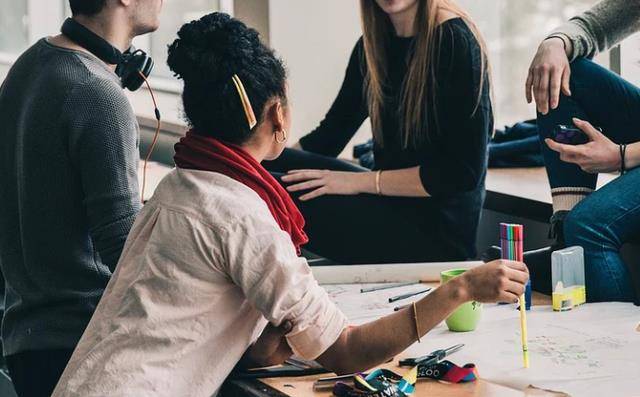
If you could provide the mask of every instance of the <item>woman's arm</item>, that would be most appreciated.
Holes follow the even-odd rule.
[[[403,310],[360,327],[347,327],[347,320],[329,297],[323,288],[319,286],[305,260],[298,257],[288,235],[280,229],[273,219],[267,220],[266,215],[258,211],[250,216],[246,216],[226,230],[220,230],[216,235],[223,249],[224,271],[242,291],[251,305],[261,312],[268,321],[277,327],[287,321],[291,322],[292,327],[286,335],[286,341],[294,353],[306,359],[318,359],[326,368],[340,373],[364,370],[381,363],[403,350],[443,320],[462,303],[471,300],[483,302],[515,301],[524,290],[524,286],[528,278],[528,272],[524,264],[510,261],[495,261],[472,269],[435,290],[416,304],[418,330],[411,310]],[[266,351],[268,356],[274,356],[271,352],[279,350],[280,344],[272,341]]]
[[[416,309],[418,329],[414,318],[413,307],[409,307],[370,323],[344,330],[336,342],[317,359],[324,367],[338,373],[351,373],[369,369],[384,362],[403,351],[441,322],[462,303],[472,300],[483,302],[515,302],[523,292],[528,278],[528,273],[525,264],[506,261],[496,261],[473,269],[443,285],[416,303]]]
[[[295,170],[282,177],[283,182],[293,184],[287,188],[291,192],[311,190],[300,197],[302,201],[329,194],[352,195],[363,193],[381,194],[389,196],[420,197],[455,194],[474,190],[482,183],[486,169],[488,140],[493,128],[493,119],[487,74],[481,77],[480,47],[469,30],[459,26],[450,26],[443,34],[441,53],[448,51],[446,58],[442,58],[439,78],[448,83],[437,94],[437,105],[439,133],[432,143],[438,146],[434,149],[425,145],[423,160],[419,166],[396,170],[385,170],[378,177],[377,172],[356,173],[321,170]],[[478,104],[478,93],[480,82],[484,78],[483,91]]]
[[[598,130],[592,126],[589,122],[574,118],[572,122],[587,135],[590,141],[582,145],[569,145],[559,143],[547,138],[544,142],[553,150],[558,152],[561,160],[578,165],[584,171],[590,173],[616,172],[622,170],[622,156],[620,150],[620,146],[612,141]],[[640,141],[627,146],[624,158],[625,160],[624,168],[628,170],[640,166]]]
[[[349,172],[322,170],[293,170],[281,178],[286,183],[293,183],[287,187],[288,192],[310,191],[300,196],[300,200],[305,201],[324,195],[334,194],[339,195],[354,195],[364,193],[406,197],[427,197],[428,193],[425,190],[420,177],[420,166],[405,169],[369,172]]]
[[[271,366],[281,364],[291,357],[292,352],[286,341],[285,337],[291,330],[293,326],[291,321],[285,321],[279,326],[275,326],[269,322],[260,336],[247,350],[236,366],[237,368],[241,369]]]
[[[493,112],[490,91],[490,82],[488,66],[483,65],[482,49],[472,32],[464,26],[451,24],[445,26],[443,31],[437,77],[441,81],[436,92],[436,108],[438,131],[430,137],[432,143],[423,147],[423,159],[420,166],[420,177],[425,190],[432,196],[445,197],[476,190],[483,185],[486,173],[488,152],[487,148],[490,137],[493,132]]]
[[[362,40],[360,39],[353,49],[341,88],[334,102],[325,117],[316,129],[300,139],[296,146],[304,150],[333,157],[338,156],[369,114],[363,98],[363,90],[364,80],[362,68],[364,57]]]
[[[538,111],[543,114],[547,114],[549,110],[556,109],[559,103],[560,92],[567,96],[571,96],[570,85],[570,62],[581,57],[593,57],[599,53],[612,47],[633,33],[640,30],[640,0],[606,0],[599,3],[584,13],[571,19],[551,32],[539,46],[536,54],[530,66],[525,87],[527,102],[530,103],[535,99]]]
[[[380,190],[379,194],[389,196],[412,197],[428,197],[429,193],[425,189],[420,176],[420,167],[413,167],[404,169],[379,171],[379,182],[375,191],[367,191],[364,193],[377,193],[378,186]]]
[[[640,141],[632,144],[628,145],[626,153],[625,162],[626,168],[629,169],[637,168],[640,164]]]
[[[563,35],[571,41],[572,51],[568,53],[570,62],[580,57],[593,57],[599,53],[609,49],[640,29],[640,0],[603,0],[584,13],[573,18],[553,31],[549,36],[558,35]]]

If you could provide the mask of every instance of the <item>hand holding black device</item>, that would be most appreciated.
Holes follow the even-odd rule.
[[[583,131],[578,128],[574,126],[564,125],[561,124],[556,126],[552,132],[551,139],[558,143],[572,145],[580,145],[585,144],[589,142],[589,138]]]

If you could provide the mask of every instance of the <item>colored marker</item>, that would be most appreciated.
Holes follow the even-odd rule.
[[[521,225],[501,223],[500,228],[501,244],[503,255],[503,259],[518,261],[523,262],[523,226]],[[527,339],[526,307],[527,305],[525,294],[522,294],[519,298],[520,324],[521,326],[521,342],[522,346],[524,367],[529,369],[529,357]]]

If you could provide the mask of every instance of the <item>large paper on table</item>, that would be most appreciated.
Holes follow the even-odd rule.
[[[359,283],[385,283],[411,281],[419,281],[440,282],[440,273],[445,270],[456,269],[469,269],[482,264],[482,262],[476,261],[464,261],[462,262],[442,262],[394,264],[358,265],[328,266],[312,266],[311,268],[314,275],[320,284],[338,284]]]
[[[640,333],[636,329],[640,320],[640,308],[625,303],[600,303],[584,305],[568,312],[553,312],[550,306],[534,306],[528,314],[528,330],[531,367],[524,370],[520,340],[519,314],[514,305],[484,305],[483,317],[476,331],[464,333],[452,333],[442,323],[429,333],[420,344],[414,344],[404,353],[408,356],[418,356],[459,343],[464,343],[466,347],[450,358],[458,364],[475,363],[478,367],[480,377],[492,382],[521,390],[529,386],[566,393],[573,396],[640,396]],[[359,293],[360,285],[325,286],[331,296],[354,323],[363,323],[392,312],[394,304],[385,303],[388,296],[421,288],[420,285],[364,294]]]

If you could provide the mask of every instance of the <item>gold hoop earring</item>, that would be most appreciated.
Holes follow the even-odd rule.
[[[282,140],[278,138],[278,131],[277,131],[274,133],[276,142],[281,144],[286,142],[288,137],[287,134],[286,130],[282,129],[284,130],[281,131],[283,135]]]

